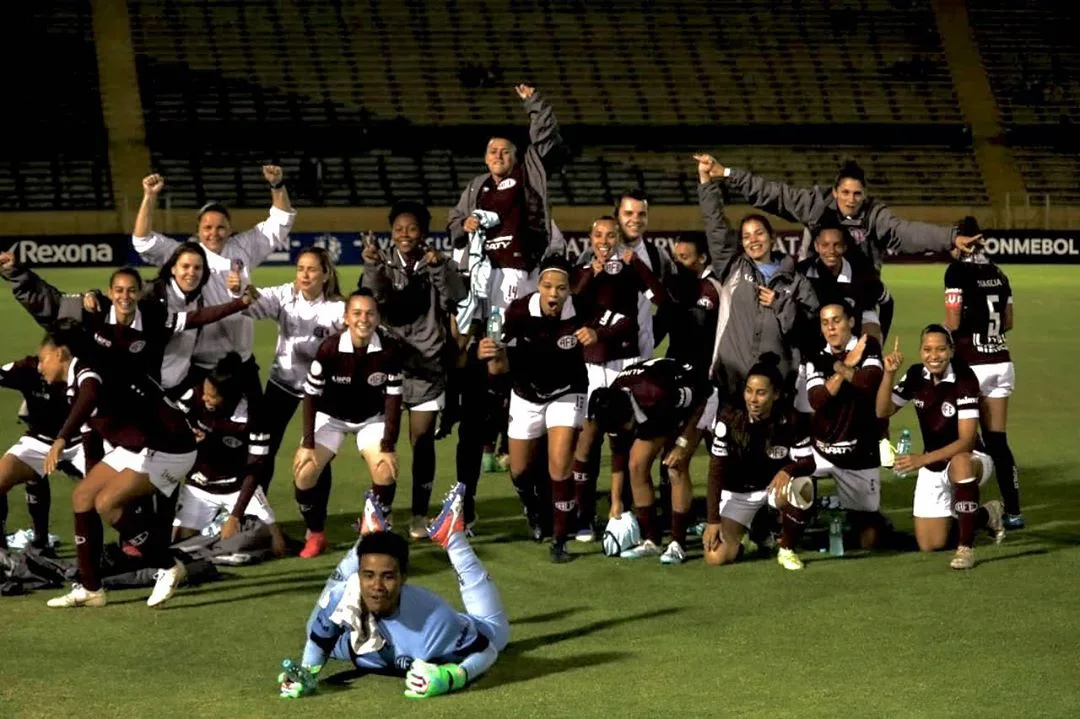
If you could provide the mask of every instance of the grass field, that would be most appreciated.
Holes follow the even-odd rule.
[[[706,567],[697,556],[681,567],[605,559],[594,544],[576,563],[553,567],[545,549],[529,542],[507,477],[485,474],[479,489],[477,551],[499,586],[512,623],[511,643],[491,672],[464,692],[420,704],[405,700],[401,679],[369,676],[291,704],[277,698],[275,679],[282,657],[300,655],[305,620],[328,573],[346,547],[367,479],[353,448],[337,459],[328,533],[335,549],[317,560],[286,559],[251,568],[226,570],[229,580],[182,591],[160,611],[144,606],[149,590],[111,593],[107,609],[57,612],[44,607],[50,593],[0,600],[0,717],[116,717],[421,716],[429,717],[678,716],[857,717],[866,716],[1080,716],[1080,629],[1075,598],[1080,576],[1080,503],[1076,357],[1080,355],[1080,275],[1071,267],[1014,266],[1008,269],[1016,297],[1016,329],[1009,337],[1019,375],[1009,423],[1028,526],[997,546],[979,544],[977,569],[962,574],[948,569],[950,553],[852,556],[838,560],[810,554],[803,573],[787,573],[769,559],[722,568]],[[897,300],[896,332],[910,360],[916,358],[918,328],[942,317],[942,266],[887,267],[886,280]],[[411,579],[458,603],[456,582],[440,549],[416,543]],[[41,334],[4,290],[0,296],[7,359],[32,351]],[[289,534],[302,535],[290,482],[287,441],[270,497]],[[882,504],[899,529],[910,530],[912,482],[886,482]],[[54,478],[53,526],[69,555],[72,535],[66,477]],[[104,283],[105,271],[55,270],[44,273],[59,286],[71,290]],[[0,394],[0,444],[8,447],[21,432],[14,419],[19,397],[6,391]],[[437,498],[453,483],[453,438],[438,444]],[[396,501],[396,526],[406,526],[409,502],[408,449],[402,444],[405,478]],[[258,332],[257,353],[265,371],[273,348],[274,327],[264,323]],[[28,526],[21,489],[14,490],[9,528]],[[288,268],[259,270],[264,284],[288,281]],[[704,493],[703,456],[693,464],[697,494]],[[904,410],[892,427],[917,427],[911,410]],[[343,281],[351,286],[355,268],[344,268]],[[332,663],[323,676],[348,667]],[[997,496],[992,482],[983,497]]]

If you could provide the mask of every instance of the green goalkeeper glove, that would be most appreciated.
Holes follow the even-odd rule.
[[[310,667],[297,666],[291,659],[285,659],[282,664],[284,671],[278,675],[280,697],[294,699],[313,694],[317,687],[317,676],[322,666]]]
[[[420,660],[414,660],[406,676],[406,690],[404,694],[407,698],[416,699],[430,698],[462,689],[467,684],[467,672],[457,664],[448,664],[436,665]]]

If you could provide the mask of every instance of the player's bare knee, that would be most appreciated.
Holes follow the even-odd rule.
[[[948,478],[951,483],[956,484],[969,480],[975,476],[973,469],[974,458],[971,453],[964,452],[957,455],[952,458],[949,464],[948,471]]]

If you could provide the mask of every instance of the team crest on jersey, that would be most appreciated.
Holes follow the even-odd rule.
[[[380,372],[374,372],[368,376],[367,381],[369,385],[374,386],[379,386],[385,383],[387,379],[386,373]]]
[[[849,228],[849,233],[856,244],[861,245],[866,242],[867,232],[860,228]]]
[[[142,340],[136,340],[129,345],[129,351],[133,353],[138,353],[142,351],[145,347],[146,343]]]
[[[697,301],[697,305],[702,307],[707,310],[713,310],[714,304],[710,298],[706,296],[701,296]]]
[[[578,340],[576,336],[572,335],[566,335],[559,338],[556,343],[560,349],[568,350],[573,348],[578,345]]]
[[[956,409],[953,404],[948,402],[944,402],[941,406],[941,413],[944,417],[949,418],[953,417],[956,413]]]
[[[239,439],[235,437],[229,436],[225,436],[222,440],[223,444],[224,444],[231,449],[236,449],[242,446],[243,442]]]
[[[603,266],[605,273],[612,275],[617,275],[623,270],[623,263],[618,259],[613,258],[606,261]]]
[[[496,188],[498,191],[510,189],[516,186],[518,184],[514,178],[506,178],[499,183]]]
[[[788,455],[789,451],[788,447],[778,446],[773,446],[766,451],[770,459],[777,460],[782,459]]]

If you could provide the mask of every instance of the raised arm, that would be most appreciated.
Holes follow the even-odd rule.
[[[168,313],[165,324],[168,329],[175,333],[190,329],[195,329],[213,323],[244,310],[253,304],[259,297],[258,290],[249,284],[241,297],[222,304],[215,305],[189,312]]]
[[[389,300],[393,291],[393,283],[390,275],[392,271],[384,257],[375,244],[374,238],[370,234],[363,239],[364,246],[362,251],[363,265],[363,272],[358,281],[358,288],[370,288],[376,302],[381,305]]]
[[[150,174],[142,180],[143,196],[135,221],[132,237],[133,247],[143,261],[150,265],[161,266],[167,261],[179,243],[153,230],[153,218],[158,196],[165,186],[165,180],[160,174]]]
[[[911,399],[907,389],[906,377],[894,387],[895,378],[903,362],[903,356],[899,347],[899,338],[895,337],[893,351],[884,357],[884,365],[882,378],[877,391],[875,407],[877,417],[885,419],[892,416]]]
[[[895,216],[885,205],[876,204],[871,210],[870,222],[873,229],[872,235],[877,237],[885,249],[894,254],[919,254],[929,252],[945,253],[951,250],[957,237],[956,228],[941,226],[923,222],[904,220]],[[968,239],[961,237],[959,241],[964,242]]]
[[[828,189],[816,187],[810,189],[793,187],[784,183],[769,180],[745,170],[725,167],[717,162],[710,174],[713,178],[724,177],[729,186],[740,192],[753,207],[794,222],[809,224],[820,215],[829,200],[830,194]]]
[[[722,190],[719,180],[713,179],[712,174],[718,163],[710,155],[695,155],[698,165],[699,178],[698,195],[713,270],[720,279],[739,246],[739,238],[727,219],[724,210]]]
[[[12,283],[13,296],[39,325],[46,326],[60,318],[83,319],[83,295],[66,295],[32,271],[15,263],[14,256],[11,252],[0,253],[0,274],[7,281]]]
[[[272,252],[288,250],[288,237],[297,214],[291,206],[288,192],[285,186],[282,168],[272,165],[262,166],[262,172],[270,187],[272,205],[267,218],[251,229],[235,235],[229,239],[225,249],[234,248],[228,252],[228,256],[233,257],[240,255],[247,261],[249,267],[255,267],[263,263]]]
[[[534,150],[545,163],[545,167],[549,173],[556,172],[561,164],[560,160],[564,153],[557,151],[562,147],[563,142],[552,106],[532,86],[523,84],[515,86],[515,91],[522,100],[530,120],[530,149]]]

